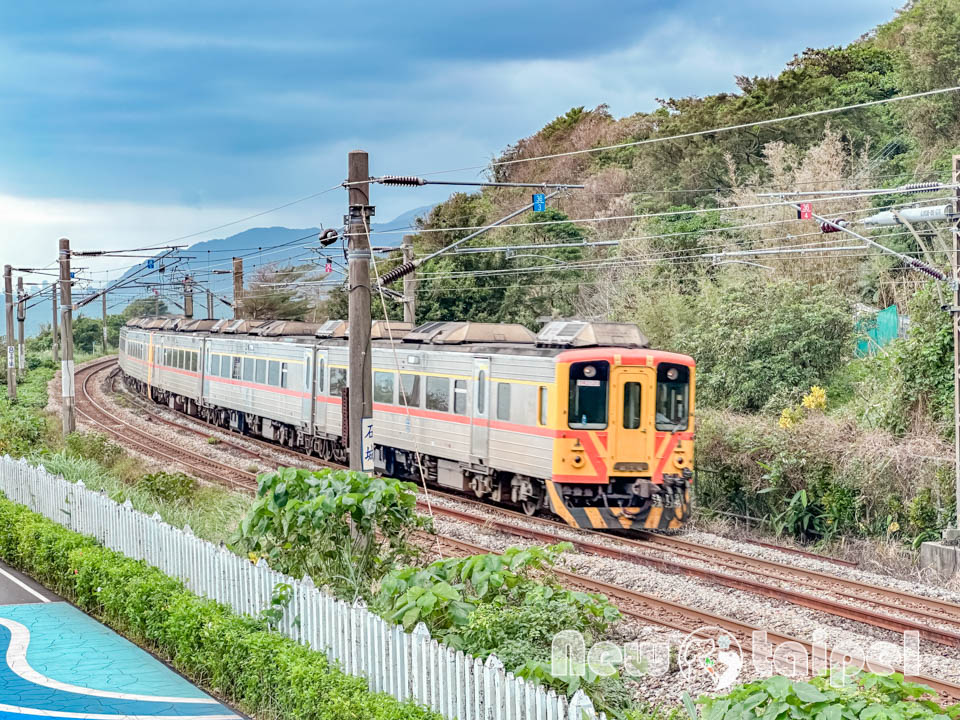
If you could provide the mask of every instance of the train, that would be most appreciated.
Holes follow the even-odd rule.
[[[694,469],[694,417],[695,363],[690,356],[650,348],[640,328],[631,324],[555,319],[536,333],[521,325],[447,321],[422,324],[376,321],[372,325],[372,393],[375,470],[383,475],[427,483],[535,514],[550,513],[574,527],[604,530],[678,530],[689,518]],[[333,462],[347,461],[345,399],[350,391],[348,368],[348,323],[337,320],[315,323],[237,319],[199,320],[180,317],[149,317],[130,320],[120,332],[119,362],[127,387],[155,402],[213,424]]]

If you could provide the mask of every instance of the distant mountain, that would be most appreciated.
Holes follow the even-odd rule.
[[[232,296],[232,256],[243,256],[244,270],[247,279],[255,268],[264,264],[301,264],[312,259],[320,261],[328,257],[335,263],[333,277],[343,277],[337,264],[344,264],[344,258],[339,246],[332,246],[319,254],[307,248],[318,247],[317,238],[320,228],[302,228],[270,227],[266,228],[253,228],[228,237],[201,241],[178,252],[184,259],[176,263],[174,272],[170,272],[171,282],[175,271],[178,286],[184,273],[193,274],[206,287],[198,289],[195,298],[195,317],[204,317],[206,312],[205,288],[209,287],[216,295],[229,300]],[[433,206],[429,205],[407,211],[388,222],[371,223],[371,232],[414,230],[416,219],[429,213]],[[38,334],[42,325],[49,325],[51,321],[51,308],[49,296],[34,300],[27,313],[25,332],[29,337]],[[118,299],[108,299],[108,310],[110,314],[120,313],[136,291],[136,287],[129,287],[118,292]],[[404,233],[396,232],[370,238],[373,246],[399,247]],[[181,299],[181,291],[179,286],[163,293],[168,305],[175,311]],[[82,310],[82,314],[100,318],[101,306],[98,300]],[[215,317],[226,316],[230,311],[226,303],[215,300]],[[146,261],[127,271],[122,278],[127,280],[145,269]],[[224,274],[212,274],[213,270],[228,271]],[[150,276],[150,282],[156,282],[157,273]],[[0,303],[4,300],[0,292]]]

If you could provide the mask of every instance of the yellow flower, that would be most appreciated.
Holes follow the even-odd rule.
[[[826,409],[826,393],[825,389],[819,386],[812,386],[809,393],[802,398],[802,406],[808,410],[817,410],[822,411]]]
[[[794,411],[790,408],[785,408],[782,412],[779,421],[779,427],[783,429],[789,429],[795,425]]]

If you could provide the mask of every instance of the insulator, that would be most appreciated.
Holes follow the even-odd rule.
[[[934,192],[943,189],[943,187],[941,183],[934,181],[922,182],[906,184],[897,188],[899,191],[911,193]]]
[[[399,186],[422,186],[428,184],[425,179],[412,176],[384,176],[378,179],[379,184]]]
[[[821,233],[827,233],[840,232],[841,228],[846,225],[846,221],[843,219],[837,219],[831,223],[825,222],[820,223]]]
[[[947,277],[945,274],[916,260],[913,260],[909,263],[918,270],[941,281],[946,281]]]
[[[396,267],[385,273],[380,280],[380,285],[386,285],[391,283],[414,271],[416,266],[413,262],[407,262]]]

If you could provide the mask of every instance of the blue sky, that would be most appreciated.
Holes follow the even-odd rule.
[[[158,242],[216,225],[325,189],[344,179],[347,151],[359,146],[371,152],[371,173],[416,173],[485,163],[508,144],[534,131],[572,106],[608,103],[616,116],[655,108],[655,97],[698,95],[734,89],[733,76],[775,73],[804,47],[847,43],[894,15],[895,4],[870,0],[808,0],[799,11],[796,4],[750,1],[727,4],[697,0],[670,2],[481,2],[251,3],[210,0],[52,2],[0,4],[0,219],[0,243],[6,263],[41,264],[54,257],[57,237],[69,235],[77,247],[119,247]],[[346,194],[337,190],[320,198],[208,236],[221,236],[256,225],[312,226],[338,224]],[[444,191],[378,189],[374,198],[380,221],[443,197]]]

